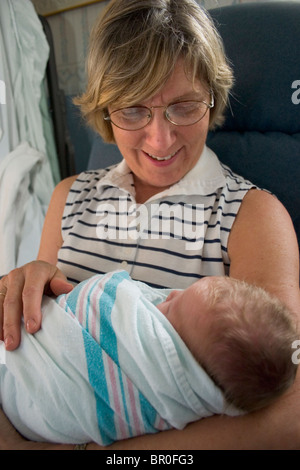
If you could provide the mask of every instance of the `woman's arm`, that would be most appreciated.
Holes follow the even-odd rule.
[[[251,190],[245,197],[231,232],[228,245],[228,253],[231,261],[230,276],[258,285],[280,298],[284,302],[300,317],[299,263],[299,250],[296,236],[290,216],[284,207],[275,197],[264,191]]]
[[[71,187],[77,176],[72,176],[61,181],[56,187],[52,195],[45,219],[42,233],[38,255],[37,259],[45,261],[56,266],[58,252],[62,245],[61,223],[67,197]]]
[[[4,338],[7,350],[12,350],[19,346],[20,338],[20,323],[23,314],[25,326],[30,333],[34,333],[40,328],[41,322],[41,306],[42,296],[44,292],[51,293],[58,295],[72,290],[72,285],[68,283],[64,275],[56,267],[57,257],[58,251],[62,244],[61,227],[61,220],[68,192],[76,176],[73,176],[59,183],[53,193],[45,219],[38,256],[38,260],[34,261],[12,271],[0,280],[0,292],[4,292],[6,297],[0,296],[0,339]]]

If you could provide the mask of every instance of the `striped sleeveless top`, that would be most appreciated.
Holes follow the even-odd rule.
[[[97,273],[101,274],[118,269],[125,269],[133,279],[145,282],[154,287],[175,288],[185,288],[203,276],[220,275],[229,274],[230,261],[227,250],[228,237],[243,199],[248,190],[257,186],[235,174],[227,167],[220,163],[217,157],[209,148],[205,147],[202,154],[194,168],[177,183],[149,199],[143,204],[136,204],[132,173],[124,160],[116,166],[96,171],[89,171],[81,173],[73,184],[68,195],[62,221],[63,244],[58,254],[58,266],[72,283],[77,283]]]

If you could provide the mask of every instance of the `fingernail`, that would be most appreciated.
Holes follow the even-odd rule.
[[[5,337],[4,341],[6,349],[8,349],[13,343],[13,337],[10,335],[9,335]]]
[[[27,320],[26,324],[26,328],[29,333],[35,332],[36,330],[37,324],[35,320],[34,319],[31,319]]]

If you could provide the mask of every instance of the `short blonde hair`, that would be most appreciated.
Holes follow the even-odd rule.
[[[222,123],[224,110],[228,99],[228,94],[233,82],[232,72],[226,60],[221,39],[208,14],[193,0],[112,0],[105,9],[93,29],[91,36],[87,64],[87,76],[88,80],[86,92],[73,101],[81,107],[81,112],[88,122],[102,137],[107,142],[114,142],[111,123],[103,120],[109,106],[126,107],[148,99],[159,91],[169,78],[178,60],[183,59],[186,72],[193,82],[199,80],[213,92],[215,104],[210,113],[210,129]]]

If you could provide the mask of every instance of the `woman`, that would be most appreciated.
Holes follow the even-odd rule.
[[[94,30],[89,51],[87,91],[78,101],[86,118],[107,141],[115,141],[125,159],[117,168],[84,174],[62,181],[54,192],[46,218],[37,261],[13,271],[0,281],[0,305],[3,321],[3,334],[7,349],[13,350],[19,345],[21,311],[28,331],[34,333],[41,326],[40,308],[43,291],[59,294],[72,289],[70,282],[76,283],[95,274],[125,267],[133,278],[156,286],[183,288],[202,276],[226,274],[261,286],[284,301],[295,314],[299,314],[299,258],[296,238],[289,215],[275,197],[258,189],[220,164],[217,158],[205,145],[208,130],[221,123],[222,115],[232,83],[232,73],[226,62],[219,37],[204,11],[193,0],[112,0]],[[248,416],[231,419],[214,417],[190,425],[183,431],[169,431],[114,444],[112,448],[184,449],[211,448],[261,448],[298,447],[300,442],[295,408],[298,381],[290,392],[273,406]],[[171,225],[166,233],[161,229],[153,231],[153,224],[165,219],[166,213]],[[34,446],[21,441],[12,441],[7,433],[2,446]],[[184,229],[196,225],[196,232],[186,234]],[[58,446],[45,444],[43,448],[54,448]]]

